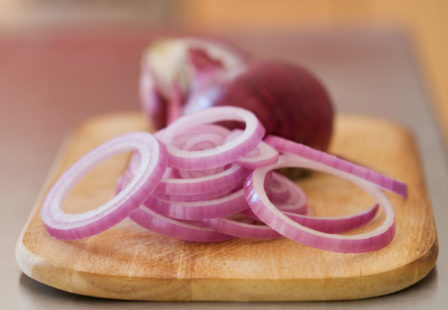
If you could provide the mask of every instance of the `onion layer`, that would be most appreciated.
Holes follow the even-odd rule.
[[[150,197],[145,203],[146,206],[154,211],[166,216],[178,219],[187,220],[200,220],[206,218],[212,218],[226,216],[237,213],[249,207],[245,199],[243,189],[242,189],[223,197],[211,200],[191,202],[169,201],[158,199],[154,197]]]
[[[403,197],[407,197],[407,185],[401,182],[383,175],[378,172],[339,158],[335,156],[309,147],[305,145],[293,142],[280,137],[269,135],[271,136],[266,137],[265,142],[269,144],[281,152],[291,154],[297,155],[301,157],[306,158],[332,168],[355,175],[361,178],[377,185],[384,189],[397,194]]]
[[[181,221],[166,217],[145,207],[141,207],[131,213],[130,218],[139,225],[151,231],[167,236],[187,241],[204,242],[212,242],[229,240],[234,238],[234,237],[221,233],[215,230],[192,223],[188,223],[184,221]]]
[[[177,120],[164,130],[163,135],[168,151],[168,162],[171,167],[179,169],[198,170],[204,170],[222,167],[235,161],[256,147],[263,137],[265,132],[264,128],[252,112],[240,108],[232,107],[218,107],[211,109],[205,110],[178,118]],[[172,143],[173,139],[181,132],[189,128],[199,125],[207,124],[228,120],[245,122],[245,130],[241,135],[230,141],[213,149],[198,151],[187,151],[176,148]]]
[[[278,164],[269,167],[257,169],[248,178],[245,185],[245,195],[251,209],[264,223],[284,236],[305,245],[316,248],[338,252],[351,253],[357,253],[377,250],[385,246],[393,239],[395,231],[394,211],[387,197],[375,186],[371,185],[368,181],[356,176],[327,166],[323,164],[293,155],[281,155]],[[381,226],[370,232],[357,235],[339,235],[320,232],[309,228],[294,221],[275,207],[269,200],[264,189],[264,180],[267,173],[273,169],[285,168],[283,167],[298,167],[311,169],[333,174],[356,184],[377,200],[378,203],[385,213],[385,219]]]
[[[113,226],[125,218],[143,203],[154,190],[162,178],[166,168],[166,156],[165,147],[161,144],[150,134],[142,132],[135,132],[120,136],[106,142],[88,153],[67,170],[52,187],[44,200],[41,211],[41,218],[47,230],[53,236],[65,240],[73,240],[88,237],[99,233]],[[62,203],[73,187],[92,169],[101,162],[121,153],[132,150],[138,151],[139,157],[139,165],[129,183],[112,199],[95,209],[86,212],[74,214],[64,212],[61,208]]]

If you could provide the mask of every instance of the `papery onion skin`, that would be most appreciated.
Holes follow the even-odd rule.
[[[197,83],[192,75],[194,71],[195,64],[189,59],[190,49],[203,51],[218,63],[221,63],[224,69],[235,67],[243,64],[251,58],[251,55],[231,42],[216,37],[196,36],[179,36],[175,37],[164,38],[153,41],[143,55],[142,60],[139,92],[141,104],[143,112],[147,115],[156,129],[162,128],[166,126],[169,115],[168,108],[172,96],[171,89],[173,85],[178,85],[183,97],[188,96]]]

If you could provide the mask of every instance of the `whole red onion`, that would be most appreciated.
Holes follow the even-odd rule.
[[[264,125],[268,134],[276,135],[323,150],[328,148],[332,136],[334,111],[332,103],[326,90],[316,77],[304,68],[296,65],[279,62],[253,62],[248,64],[246,68],[235,74],[230,73],[228,78],[223,77],[221,81],[201,91],[192,94],[184,107],[184,112],[188,113],[208,107],[224,105],[239,106],[253,111]]]

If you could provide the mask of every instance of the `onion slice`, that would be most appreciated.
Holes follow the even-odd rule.
[[[296,143],[280,137],[271,135],[266,137],[264,141],[279,151],[285,153],[297,155],[301,157],[306,158],[332,168],[357,176],[393,193],[397,194],[405,198],[407,197],[408,191],[407,185],[404,183],[383,175],[378,172],[342,159],[335,156],[312,148],[302,144]]]
[[[194,138],[199,140],[199,142],[204,141],[208,142],[212,147],[211,148],[223,143],[225,139],[230,132],[230,130],[222,126],[214,124],[205,124],[192,127],[184,130],[174,137],[172,144],[176,147],[181,149],[190,151],[199,150],[194,148],[194,144],[187,145],[186,143],[190,140]],[[164,136],[162,134],[161,136],[163,142]]]
[[[225,189],[219,190],[212,192],[208,192],[200,193],[192,195],[175,195],[167,193],[154,193],[153,196],[159,200],[168,201],[173,201],[181,203],[186,202],[201,202],[199,201],[218,199],[230,194],[232,192],[232,188],[228,188],[230,189]],[[238,187],[242,187],[242,181]]]
[[[266,143],[261,141],[256,147],[246,154],[238,159],[237,164],[249,169],[254,169],[262,167],[271,165],[277,162],[279,156],[279,152],[274,148]],[[235,129],[226,136],[226,141],[230,141],[234,139],[243,133],[243,131],[239,129]]]
[[[249,174],[250,170],[245,169],[238,165],[235,164],[230,166],[226,169],[216,174],[193,178],[177,178],[169,176],[164,176],[157,186],[154,195],[164,199],[176,200],[176,197],[179,197],[181,201],[186,201],[187,197],[190,197],[196,195],[200,200],[214,198],[221,196],[229,192],[238,187]],[[129,162],[127,170],[122,175],[118,181],[117,187],[120,187],[123,180],[121,179],[125,178],[129,179],[135,173],[139,159],[139,153],[134,153]],[[185,200],[181,198],[185,196]]]
[[[282,210],[284,214],[296,222],[302,225],[322,232],[331,233],[340,233],[349,231],[359,227],[369,222],[374,218],[376,214],[378,209],[378,205],[376,204],[364,211],[351,215],[335,217],[321,217],[309,216],[292,212],[284,211]]]
[[[165,148],[151,134],[143,132],[134,132],[117,137],[102,144],[88,153],[68,169],[57,181],[50,190],[43,203],[41,211],[41,218],[48,232],[56,238],[64,240],[73,240],[88,237],[104,231],[118,223],[128,216],[131,212],[140,206],[156,188],[166,170],[167,160]],[[139,164],[132,178],[129,179],[129,184],[123,188],[115,197],[97,208],[86,212],[74,214],[62,211],[61,205],[73,187],[92,169],[101,162],[114,156],[134,149],[139,155]]]
[[[369,222],[375,215],[379,205],[375,205],[365,211],[352,215],[337,217],[317,217],[307,216],[291,212],[287,212],[283,211],[283,213],[295,221],[305,226],[322,232],[331,233],[339,233],[348,231],[361,226]],[[256,223],[238,220],[233,218],[228,217],[226,218],[215,218],[201,220],[204,224],[213,229],[222,233],[236,237],[254,239],[276,239],[283,236],[268,226],[264,225],[260,222]]]
[[[209,228],[200,226],[200,225],[177,220],[162,215],[143,206],[130,213],[130,218],[139,225],[151,231],[167,236],[187,241],[204,242],[213,242],[229,240],[234,238],[234,237],[221,233]]]
[[[267,175],[265,184],[265,188],[270,199],[271,200],[277,202],[286,202],[291,195],[290,191],[290,187],[284,181],[285,179],[290,180],[286,178],[279,177],[282,175],[272,172]]]
[[[267,190],[268,196],[271,195],[271,199],[275,202],[278,207],[284,211],[289,211],[297,213],[305,214],[307,209],[306,206],[307,201],[305,193],[302,188],[292,181],[286,177],[278,173],[272,172],[272,179],[273,183],[278,183],[281,188],[286,188],[288,194],[285,201],[280,199],[279,200],[281,192],[277,192],[277,196],[273,193],[277,190],[274,185],[270,185]]]
[[[160,214],[177,219],[188,220],[200,220],[206,218],[210,218],[226,216],[237,213],[249,207],[244,196],[244,190],[240,188],[240,190],[220,198],[210,200],[190,202],[172,201],[164,200],[153,197],[149,197],[144,203],[147,207]]]
[[[253,113],[247,110],[240,108],[227,106],[225,107],[216,107],[183,116],[179,118],[167,127],[162,134],[167,147],[168,153],[168,162],[170,167],[188,170],[204,170],[222,167],[237,160],[240,157],[245,155],[257,146],[262,139],[265,132],[264,128]],[[245,124],[245,129],[243,133],[234,139],[216,147],[216,148],[198,151],[188,151],[177,148],[173,145],[173,139],[181,132],[195,126],[228,120],[233,121],[243,121]]]
[[[229,218],[214,218],[210,219],[206,219],[202,220],[205,225],[219,232],[236,237],[242,238],[255,239],[267,240],[272,239],[277,239],[283,237],[279,233],[267,226],[262,224],[254,224],[252,220],[252,222],[244,222]]]
[[[215,192],[225,190],[231,190],[237,187],[248,175],[251,172],[237,165],[231,165],[228,169],[213,175],[204,176],[204,177],[180,179],[176,178],[163,178],[156,190],[156,194],[179,195],[192,195]]]
[[[380,249],[390,243],[394,236],[395,232],[395,227],[394,212],[391,203],[385,194],[375,186],[369,182],[359,177],[311,160],[294,155],[281,155],[278,163],[272,166],[263,168],[256,169],[247,179],[245,186],[245,196],[252,211],[267,225],[282,235],[300,243],[312,247],[332,251],[347,253],[357,253],[371,251]],[[311,169],[333,174],[356,184],[377,200],[385,215],[385,219],[381,225],[375,229],[369,232],[356,235],[342,235],[326,233],[311,229],[296,222],[283,213],[274,205],[269,200],[264,189],[264,180],[268,172],[274,169],[284,168],[285,167],[298,167]]]

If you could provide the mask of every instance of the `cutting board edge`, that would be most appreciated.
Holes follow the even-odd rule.
[[[99,276],[88,272],[72,270],[55,266],[32,253],[19,238],[16,248],[16,259],[21,270],[29,277],[39,282],[64,291],[81,295],[101,298],[133,300],[197,301],[300,301],[323,300],[345,300],[362,299],[391,294],[404,289],[418,282],[428,275],[434,267],[437,259],[438,251],[437,238],[427,252],[423,253],[420,257],[406,265],[382,273],[363,276],[357,278],[289,279],[214,279],[138,278],[122,276]],[[326,290],[316,290],[315,287],[326,287]],[[376,286],[372,288],[373,283],[383,283]],[[163,290],[166,285],[170,290]],[[346,292],[341,294],[341,288]],[[367,290],[371,294],[364,294]],[[160,288],[164,294],[160,294]]]

